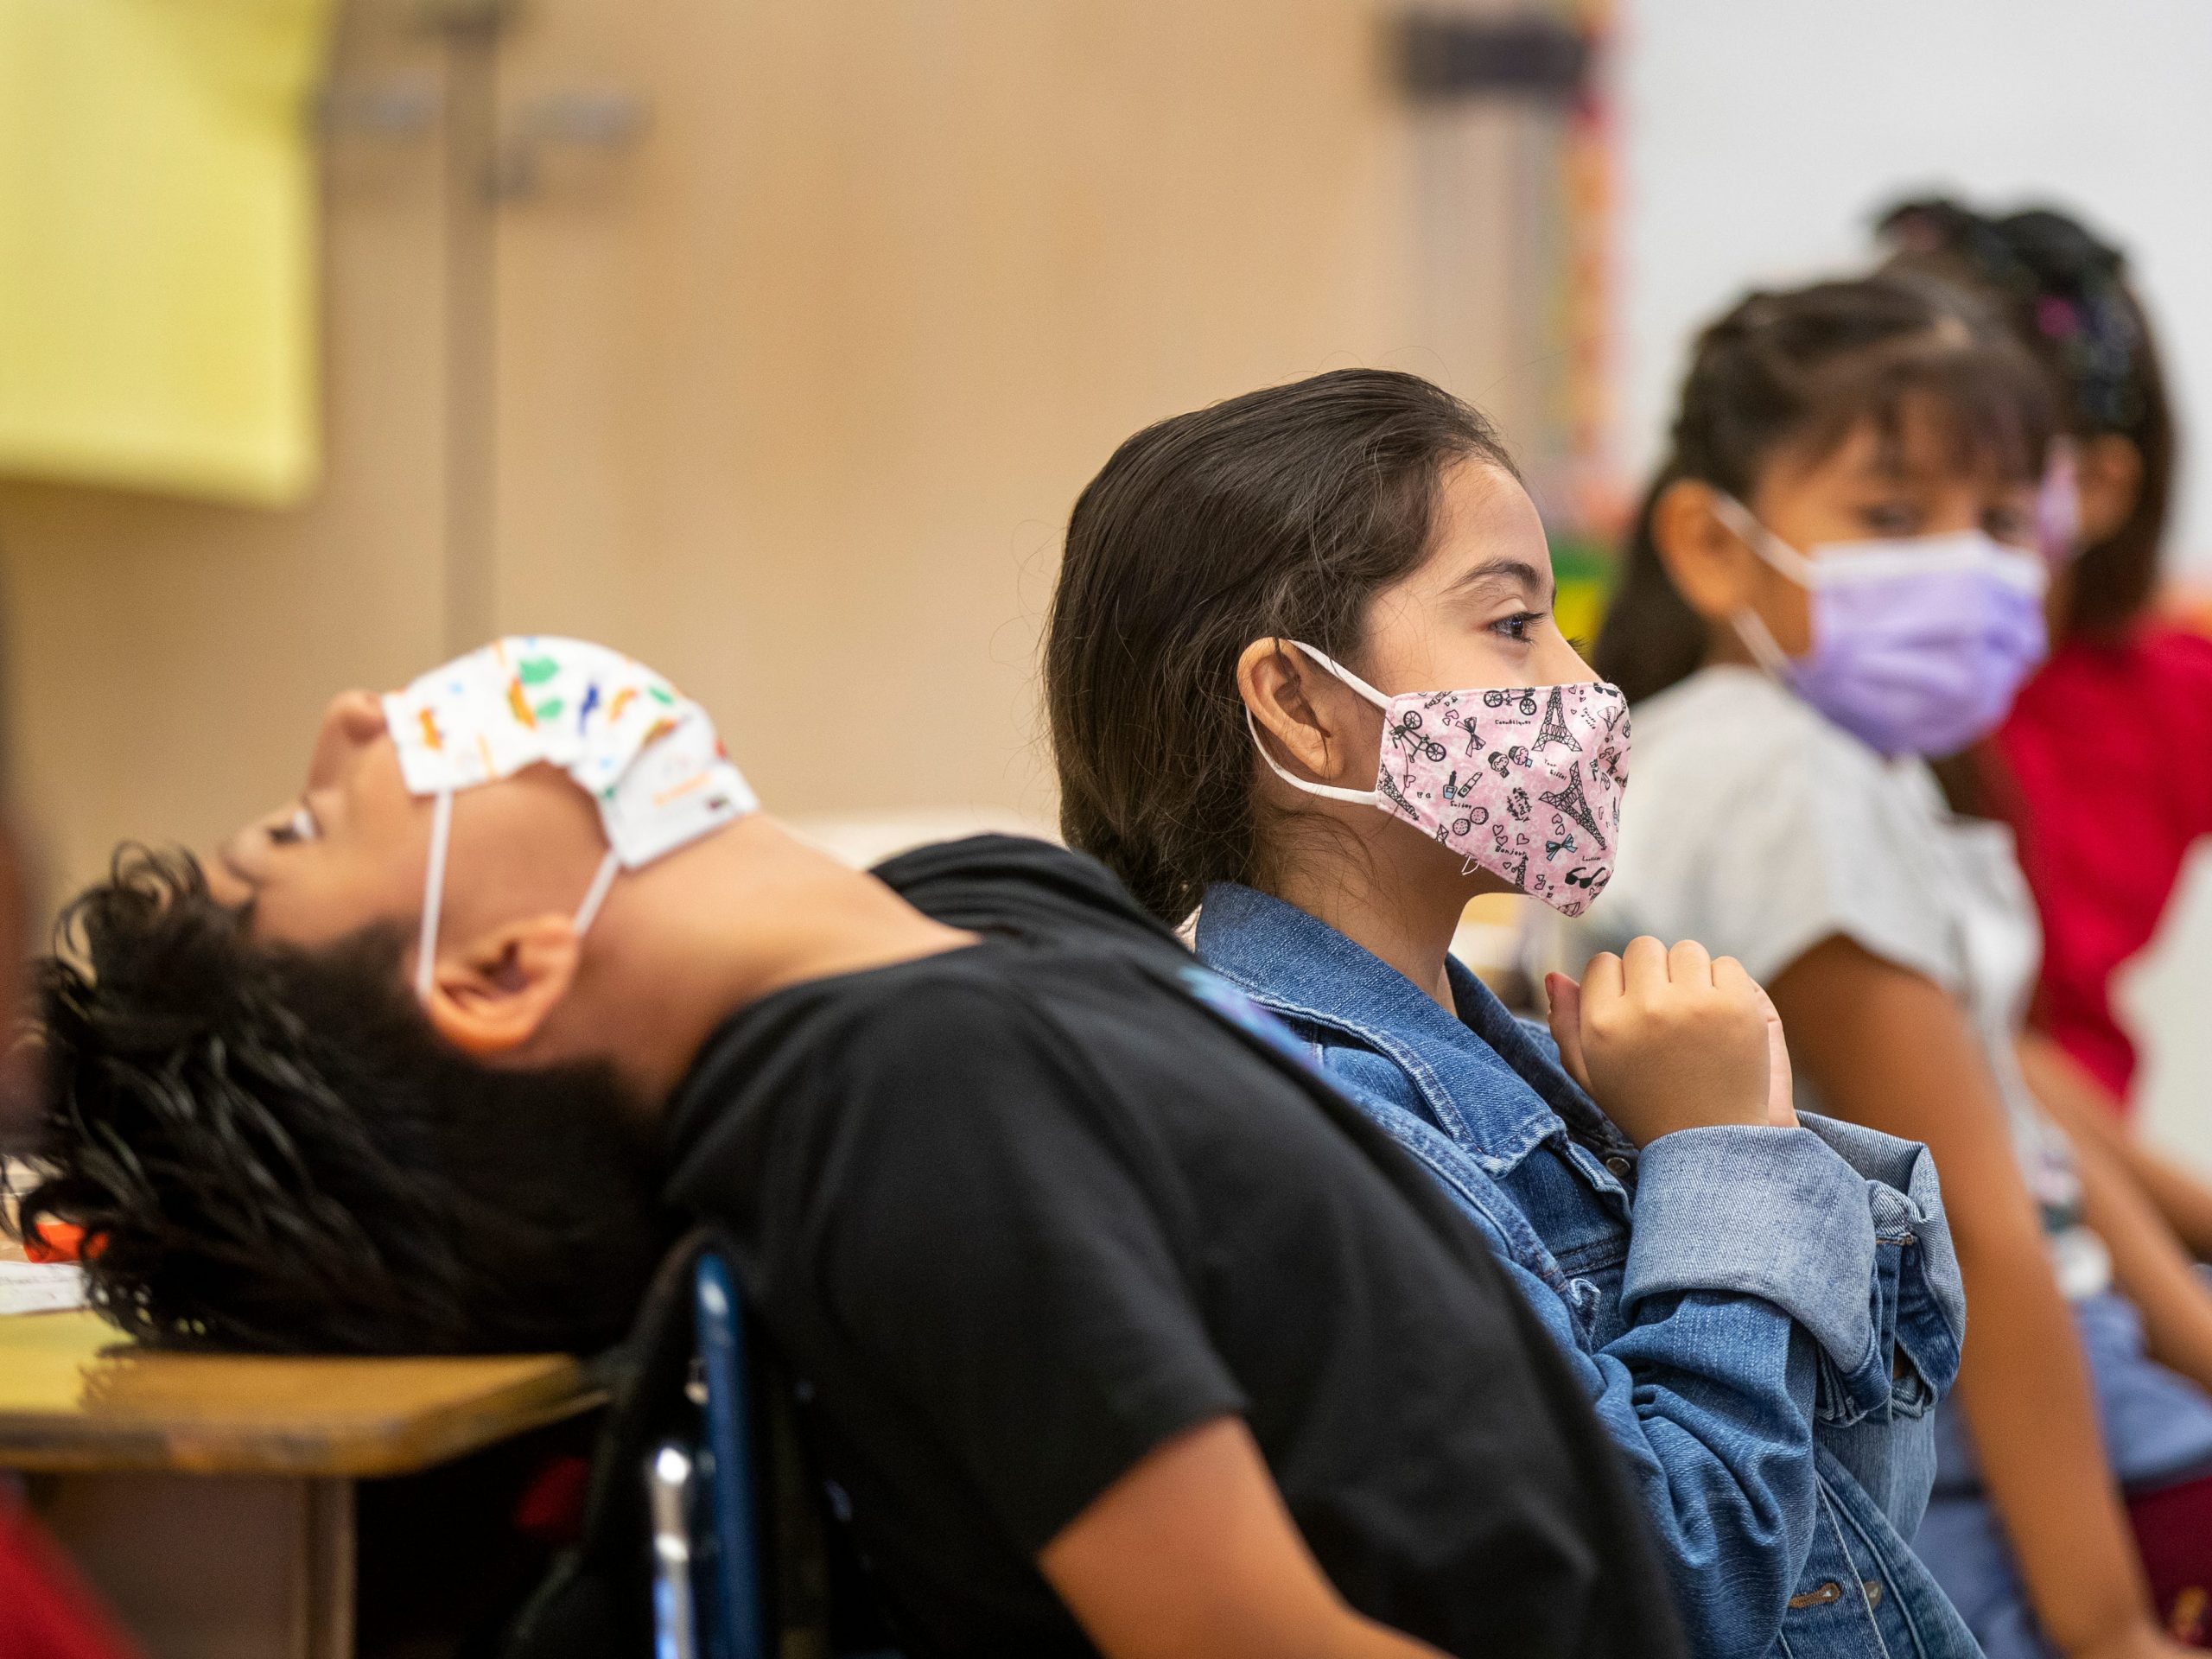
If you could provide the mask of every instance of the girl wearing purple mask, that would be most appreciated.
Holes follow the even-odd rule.
[[[2007,830],[1949,813],[1923,757],[1955,753],[1994,727],[2044,652],[2037,511],[2053,419],[2044,380],[2017,344],[1953,291],[1891,276],[1751,296],[1697,341],[1666,462],[1648,496],[1595,662],[1632,700],[1638,766],[1611,893],[1587,927],[1593,944],[1644,930],[1695,934],[1767,982],[1792,1039],[1798,1104],[1928,1143],[1938,1159],[1974,1322],[1956,1399],[1938,1414],[1936,1495],[1916,1543],[1993,1659],[2164,1655],[2202,1643],[2212,1561],[2212,1307],[2181,1247],[2123,1166],[2099,1145],[2075,1146],[2046,1113],[2014,1058],[2039,944]]]

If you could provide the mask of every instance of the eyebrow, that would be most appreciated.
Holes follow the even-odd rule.
[[[1525,561],[1501,556],[1477,564],[1454,580],[1445,591],[1447,596],[1487,588],[1501,588],[1516,590],[1539,602],[1548,602],[1552,590],[1550,574]]]

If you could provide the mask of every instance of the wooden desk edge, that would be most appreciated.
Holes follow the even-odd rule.
[[[608,1395],[585,1371],[522,1379],[507,1389],[393,1425],[365,1424],[358,1428],[197,1433],[172,1424],[104,1420],[90,1433],[83,1423],[0,1415],[0,1469],[42,1473],[147,1472],[345,1478],[373,1478],[414,1473],[600,1406]]]

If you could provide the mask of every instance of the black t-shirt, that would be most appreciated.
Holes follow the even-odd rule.
[[[1238,1028],[1235,996],[1178,955],[1057,925],[775,994],[728,1022],[703,1054],[673,1109],[674,1200],[730,1230],[748,1294],[799,1382],[823,1465],[914,1647],[948,1655],[1093,1652],[1033,1565],[1036,1554],[1111,1483],[1168,1437],[1227,1413],[1245,1418],[1313,1554],[1353,1607],[1452,1653],[1526,1656],[1679,1654],[1667,1595],[1610,1446],[1567,1372],[1477,1240],[1396,1148],[1265,1035]]]

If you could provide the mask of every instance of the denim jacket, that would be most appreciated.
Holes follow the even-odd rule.
[[[1977,1656],[1974,1638],[1910,1548],[1935,1473],[1930,1408],[1955,1376],[1963,1332],[1964,1294],[1930,1157],[1920,1146],[1808,1115],[1799,1130],[1728,1126],[1677,1131],[1638,1151],[1565,1073],[1548,1032],[1515,1018],[1459,963],[1449,963],[1458,1020],[1388,965],[1307,913],[1254,889],[1222,883],[1207,893],[1196,938],[1202,959],[1308,1042],[1323,1072],[1430,1170],[1481,1231],[1578,1370],[1643,1496],[1695,1651],[1710,1658]]]

